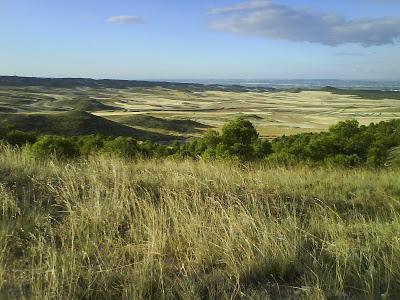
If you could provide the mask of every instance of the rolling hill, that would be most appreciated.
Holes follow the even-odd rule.
[[[98,88],[113,88],[120,89],[140,87],[150,88],[157,87],[180,90],[201,91],[209,90],[216,91],[233,91],[237,92],[258,91],[266,91],[275,90],[272,88],[248,87],[238,85],[225,85],[213,84],[207,85],[195,83],[183,83],[160,81],[149,81],[127,80],[101,79],[100,80],[85,78],[48,78],[30,77],[8,76],[0,76],[0,86],[20,87],[33,86],[67,88],[85,87]]]
[[[371,90],[349,89],[341,89],[329,86],[328,86],[321,89],[323,91],[331,92],[332,94],[339,95],[348,95],[357,97],[361,99],[368,99],[379,100],[388,99],[399,100],[400,98],[400,92],[396,91],[391,91]]]
[[[160,118],[148,115],[126,115],[122,116],[117,116],[112,119],[127,126],[140,127],[154,129],[158,129],[177,132],[182,133],[197,133],[202,131],[202,129],[210,128],[210,126],[192,120],[186,119],[172,119]]]
[[[140,140],[150,140],[154,142],[167,143],[182,139],[179,137],[151,132],[126,126],[98,116],[95,116],[89,113],[81,111],[66,112],[47,114],[34,114],[0,113],[0,126],[6,126],[23,131],[36,132],[42,134],[55,134],[71,136],[98,134],[106,136],[129,136],[134,137]]]

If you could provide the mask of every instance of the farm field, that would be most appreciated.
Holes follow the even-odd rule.
[[[197,89],[176,89],[161,87],[108,88],[78,87],[61,88],[32,86],[28,87],[4,87],[0,88],[0,111],[7,113],[52,113],[63,112],[73,110],[83,110],[104,118],[123,123],[128,126],[167,134],[174,133],[184,137],[197,136],[203,131],[210,127],[220,128],[226,122],[238,116],[244,116],[253,122],[263,138],[305,132],[322,131],[341,120],[356,119],[362,124],[400,118],[400,97],[389,97],[385,99],[385,93],[379,94],[373,93],[371,97],[364,97],[351,92],[341,93],[321,90],[315,91],[265,91],[251,90],[246,92],[236,91],[207,90],[207,85],[201,90]],[[129,122],[129,116],[144,115],[169,120],[190,120],[194,122],[193,130],[179,130],[179,125],[171,130],[171,126],[154,126],[153,122]]]

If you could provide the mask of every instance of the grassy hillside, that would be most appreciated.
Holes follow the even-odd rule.
[[[173,136],[150,132],[143,130],[132,128],[101,117],[95,116],[89,113],[81,111],[73,111],[69,112],[48,114],[10,114],[0,113],[0,126],[8,126],[18,130],[30,132],[37,132],[43,134],[54,134],[72,136],[96,134],[100,134],[106,136],[131,136],[136,138],[160,142],[170,142],[180,138]]]
[[[200,132],[205,129],[211,127],[206,125],[192,120],[184,119],[172,119],[160,118],[148,115],[125,115],[113,117],[113,120],[128,126],[136,126],[153,129],[158,129],[177,132],[182,133],[196,133]]]
[[[0,153],[0,298],[9,299],[285,299],[397,299],[400,294],[400,171],[347,170],[303,167],[279,168],[254,165],[245,168],[229,164],[183,161],[129,161],[99,156],[77,162],[38,161],[30,157],[28,152],[2,147]]]

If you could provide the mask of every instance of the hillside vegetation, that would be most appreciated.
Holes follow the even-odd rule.
[[[10,114],[0,113],[0,127],[4,127],[27,132],[35,132],[39,134],[47,134],[69,136],[73,136],[97,134],[105,136],[127,136],[134,137],[141,140],[148,140],[156,142],[171,142],[180,139],[174,136],[151,132],[126,126],[122,124],[100,117],[91,114],[83,111],[72,111],[68,112],[47,114]]]
[[[211,127],[192,120],[182,119],[169,119],[154,117],[155,116],[136,114],[138,115],[128,115],[113,117],[112,119],[118,122],[128,126],[137,126],[147,128],[164,130],[185,133],[197,133],[201,132],[201,129],[205,129]]]
[[[397,299],[400,293],[400,174],[398,170],[337,169],[314,167],[273,167],[258,163],[244,167],[231,163],[184,160],[126,160],[107,155],[97,155],[79,161],[65,161],[33,158],[29,151],[2,146],[0,151],[0,295],[2,299],[294,299]]]
[[[36,133],[28,132],[5,126],[0,129],[0,139],[14,146],[23,146],[30,150],[36,157],[45,157],[52,156],[66,158],[86,157],[95,153],[109,153],[126,158],[144,157],[149,158],[168,158],[166,157],[232,161],[243,163],[261,161],[272,164],[287,165],[303,164],[332,166],[353,167],[366,166],[376,168],[387,167],[393,164],[397,164],[400,144],[400,120],[394,120],[377,124],[372,123],[367,126],[361,125],[355,120],[349,120],[341,122],[329,128],[327,132],[301,134],[276,138],[271,141],[260,137],[255,127],[249,120],[239,117],[224,125],[221,132],[214,130],[209,130],[200,138],[194,139],[181,143],[177,141],[172,145],[164,145],[147,140],[143,135],[138,139],[131,136],[114,136],[97,134],[87,135],[83,132],[75,136],[51,135],[43,135],[43,132]],[[74,113],[88,118],[89,122],[82,122],[82,117],[78,118],[78,127],[88,131],[90,126],[96,125],[89,121],[93,119],[100,122],[92,129],[98,133],[104,119],[85,113]],[[72,119],[64,124],[66,134],[73,124]],[[127,127],[129,133],[137,135],[136,129]],[[55,128],[49,127],[48,131],[56,128],[63,132],[58,123]],[[31,125],[32,129],[42,123],[36,121],[36,125]],[[111,121],[105,120],[111,125],[116,125]],[[46,123],[41,127],[52,126]]]

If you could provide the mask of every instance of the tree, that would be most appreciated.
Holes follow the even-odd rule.
[[[57,136],[42,136],[32,147],[33,152],[36,156],[41,157],[55,156],[58,158],[74,158],[79,156],[79,151],[77,146],[71,139],[63,137]]]
[[[256,130],[251,122],[243,118],[238,118],[232,121],[231,121],[225,125],[222,130],[222,144],[229,146],[233,146],[234,144],[238,144],[249,145],[257,141],[259,136]]]
[[[203,135],[202,140],[206,147],[216,147],[222,141],[221,138],[220,134],[217,131],[213,130],[207,130],[207,132]]]
[[[272,147],[269,141],[263,141],[259,139],[259,135],[251,122],[242,118],[238,118],[229,122],[223,127],[221,136],[217,131],[209,131],[205,134],[200,143],[195,144],[192,150],[197,153],[201,153],[203,157],[209,158],[230,159],[246,161],[263,158],[264,157],[272,152]]]
[[[81,155],[87,156],[88,155],[98,151],[99,150],[104,147],[104,137],[103,137],[99,135],[90,135],[92,136],[87,136],[79,137],[77,143],[78,143]]]
[[[7,133],[6,133],[5,137],[6,141],[12,145],[18,146],[22,146],[26,144],[33,144],[37,141],[37,137],[35,133],[30,133],[24,132],[17,130],[13,130]]]
[[[360,132],[359,123],[357,120],[345,120],[347,121],[342,121],[337,124],[330,127],[329,132],[341,138],[349,138],[354,135]]]
[[[137,141],[133,138],[129,137],[118,137],[114,139],[107,141],[104,144],[104,148],[103,148],[105,152],[115,154],[122,157],[126,158],[130,158],[134,157],[138,154],[139,150]]]
[[[376,167],[383,166],[386,161],[387,161],[389,153],[388,149],[381,143],[376,143],[370,147],[368,152],[367,161],[367,165],[372,167]]]

